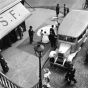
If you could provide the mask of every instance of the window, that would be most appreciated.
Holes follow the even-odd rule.
[[[79,40],[86,34],[86,30],[78,37],[78,41]]]
[[[59,35],[59,39],[64,41],[71,42],[75,42],[76,40],[76,38],[68,36],[63,35]]]

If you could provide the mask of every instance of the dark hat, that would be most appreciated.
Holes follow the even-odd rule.
[[[51,26],[54,27],[54,25]]]
[[[57,5],[59,6],[59,2]]]
[[[29,27],[32,28],[32,26]]]

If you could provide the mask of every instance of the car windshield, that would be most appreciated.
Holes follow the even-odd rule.
[[[65,41],[74,43],[76,40],[76,38],[68,36],[63,35],[59,35],[59,39]]]
[[[62,53],[58,53],[58,58],[63,60],[64,56]]]

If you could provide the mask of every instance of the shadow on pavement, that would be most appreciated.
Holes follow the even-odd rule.
[[[66,73],[66,69],[62,67],[54,65],[51,67],[48,68],[55,73],[57,73],[61,75],[64,75]]]
[[[17,48],[22,50],[28,53],[35,55],[34,48],[34,46],[37,42],[34,41],[31,45],[29,42],[29,37],[23,41],[18,47],[17,45]],[[44,47],[43,56],[49,48],[50,46],[49,42],[48,44],[45,44],[45,49]]]

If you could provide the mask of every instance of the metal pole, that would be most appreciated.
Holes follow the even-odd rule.
[[[42,81],[41,70],[41,52],[39,52],[39,88],[42,88]]]
[[[25,3],[30,7],[33,9],[34,9],[29,3],[25,0]]]

